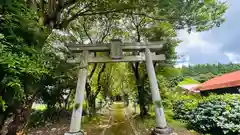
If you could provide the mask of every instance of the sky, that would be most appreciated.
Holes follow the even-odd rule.
[[[228,9],[225,14],[226,20],[220,27],[211,29],[207,31],[201,32],[195,32],[189,33],[185,30],[178,31],[178,38],[183,41],[176,49],[177,54],[182,56],[177,65],[178,66],[193,64],[202,64],[211,63],[209,64],[218,63],[240,63],[240,7],[240,0],[226,0],[228,5]]]

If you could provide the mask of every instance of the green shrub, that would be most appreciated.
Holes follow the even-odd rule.
[[[210,95],[209,97],[205,97],[201,99],[195,100],[197,99],[189,99],[185,97],[181,100],[177,100],[174,104],[174,112],[175,118],[183,120],[187,122],[190,127],[200,132],[204,133],[208,133],[216,135],[220,135],[224,134],[231,135],[236,135],[240,134],[240,95],[233,95],[228,94],[224,95]]]
[[[175,100],[173,104],[173,106],[174,118],[177,119],[183,120],[185,121],[189,119],[189,116],[192,110],[195,109],[198,103],[198,98],[195,97],[190,95],[185,95],[180,98]]]
[[[190,114],[189,124],[196,130],[197,130],[204,133],[210,133],[218,135],[221,134],[226,134],[233,135],[240,134],[240,120],[239,122],[240,114],[240,104],[239,95],[213,95],[203,99],[198,105]]]
[[[31,114],[30,118],[27,125],[28,128],[35,127],[39,127],[43,126],[47,123],[53,123],[58,122],[62,119],[71,119],[71,111],[64,109],[52,108],[48,108],[44,110],[33,110]]]
[[[37,110],[32,112],[28,122],[27,125],[28,128],[43,126],[45,125],[44,111],[40,110]]]

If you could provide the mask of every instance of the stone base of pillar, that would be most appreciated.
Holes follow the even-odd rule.
[[[178,134],[174,133],[172,129],[167,127],[168,128],[161,128],[157,127],[153,129],[151,135],[176,135]]]
[[[78,131],[80,132],[68,132],[63,135],[88,135],[82,131]]]

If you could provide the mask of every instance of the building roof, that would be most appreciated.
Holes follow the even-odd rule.
[[[201,91],[213,90],[223,88],[235,87],[240,86],[240,71],[236,71],[234,72],[229,73],[219,76],[218,76],[203,83],[196,87],[195,89]]]

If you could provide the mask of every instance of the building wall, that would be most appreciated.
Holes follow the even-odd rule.
[[[232,94],[240,94],[239,89],[239,87],[231,87],[229,88],[224,88],[212,90],[204,91],[200,92],[202,96],[207,96],[211,93],[218,94],[227,94],[225,93]]]

